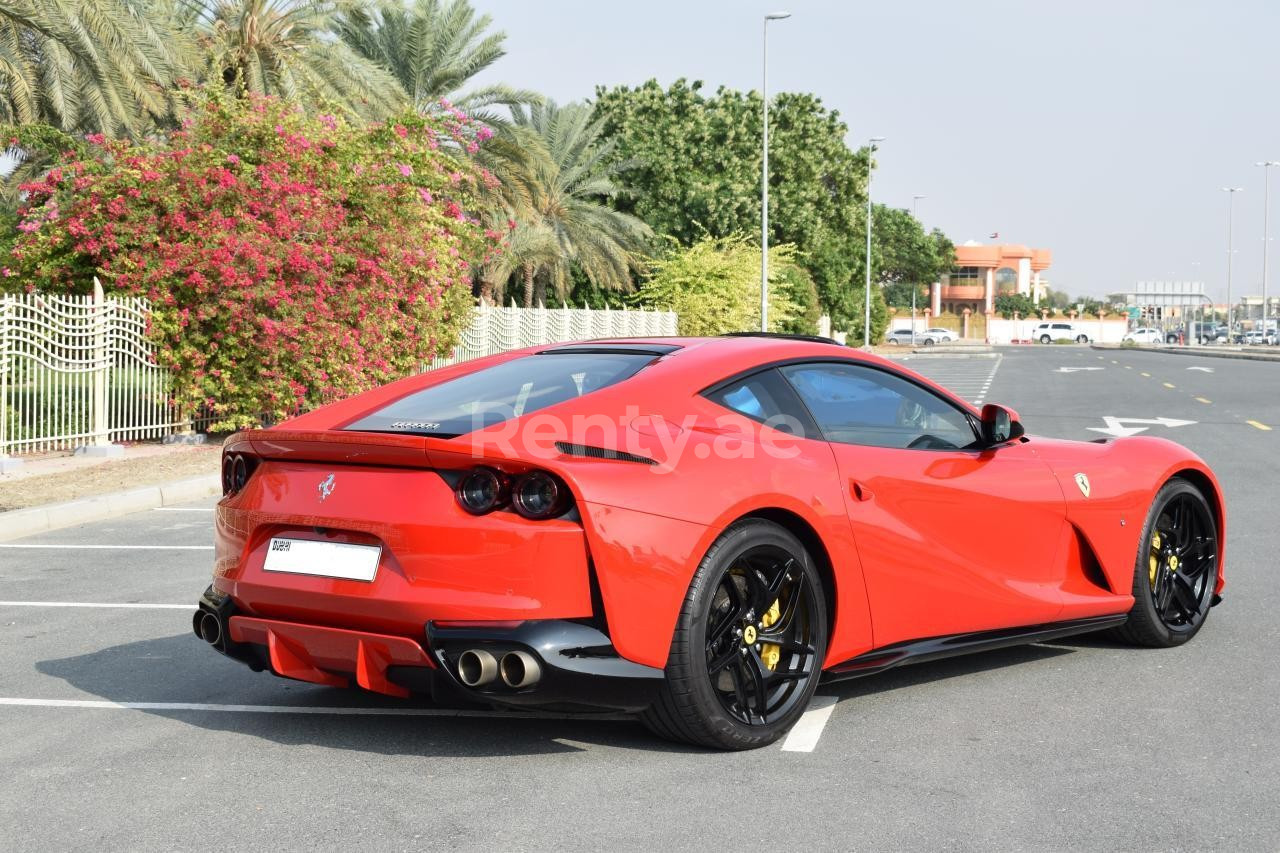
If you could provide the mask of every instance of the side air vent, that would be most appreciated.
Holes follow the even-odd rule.
[[[556,441],[556,447],[562,454],[575,457],[603,459],[653,465],[657,464],[655,460],[627,452],[592,446]]]

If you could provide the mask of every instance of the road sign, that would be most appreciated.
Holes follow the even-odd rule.
[[[1175,419],[1163,417],[1153,419],[1133,418],[1122,418],[1106,415],[1103,419],[1106,425],[1105,427],[1091,427],[1086,429],[1118,437],[1125,437],[1134,435],[1144,432],[1151,426],[1161,426],[1172,428],[1195,424],[1197,421]],[[1126,424],[1141,424],[1145,426],[1126,426]]]

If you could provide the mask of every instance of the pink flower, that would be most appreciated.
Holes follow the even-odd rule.
[[[419,195],[423,202],[430,204],[433,202],[433,196],[431,192],[424,188],[419,188]]]
[[[405,164],[399,164],[398,167],[400,172],[403,176],[408,177],[412,175],[413,171],[409,165]]]
[[[40,228],[40,223],[37,221],[24,221],[17,226],[19,230],[25,233],[32,233]]]
[[[477,139],[482,142],[492,137],[494,132],[491,128],[485,125],[481,125],[477,131]]]
[[[237,164],[241,161],[237,154],[229,154],[226,158],[226,162],[233,165]]]
[[[396,124],[393,129],[396,134],[401,138],[406,138],[408,134],[407,128],[400,124]]]

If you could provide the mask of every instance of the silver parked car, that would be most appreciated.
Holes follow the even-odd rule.
[[[898,329],[891,332],[886,336],[886,343],[893,345],[918,345],[931,346],[937,343],[946,343],[955,341],[959,338],[955,333],[949,330],[940,328],[930,328],[912,333],[911,329]]]

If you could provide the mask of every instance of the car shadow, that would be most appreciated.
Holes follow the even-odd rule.
[[[842,701],[862,696],[869,696],[993,670],[1009,668],[1070,654],[1074,650],[1054,645],[1024,645],[925,662],[905,665],[876,674],[826,683],[819,688],[820,693],[837,697]]]
[[[135,703],[294,706],[309,709],[299,714],[141,708],[139,712],[176,720],[201,729],[257,737],[284,745],[301,744],[387,755],[476,757],[573,753],[592,745],[646,751],[698,753],[704,750],[659,740],[635,720],[615,716],[604,719],[585,714],[544,719],[515,710],[500,716],[452,716],[452,709],[432,704],[428,698],[395,699],[357,689],[336,689],[279,678],[269,673],[254,673],[242,665],[218,655],[192,635],[182,634],[122,644],[71,657],[38,661],[35,666],[39,673],[63,680],[77,690],[114,702]],[[442,711],[447,715],[373,714],[322,714],[311,712],[317,707],[375,709],[388,712],[421,709]]]
[[[303,713],[262,713],[191,709],[141,708],[137,711],[207,730],[260,738],[283,745],[311,745],[376,754],[433,757],[479,757],[575,753],[593,745],[641,751],[698,754],[709,750],[661,740],[633,719],[584,714],[549,718],[513,711],[496,716],[455,716],[421,696],[402,701],[356,689],[339,689],[307,684],[253,671],[212,651],[191,635],[183,634],[120,644],[77,656],[38,661],[34,667],[43,675],[60,679],[77,690],[111,702],[132,703],[239,705],[306,708]],[[992,670],[1010,668],[1072,653],[1074,649],[1057,640],[1053,645],[1027,645],[906,666],[867,677],[822,684],[818,691],[843,701]],[[387,714],[315,713],[315,708],[372,709]],[[1072,646],[1116,646],[1103,640],[1072,638]],[[445,715],[418,715],[389,713],[416,709],[444,711]]]

